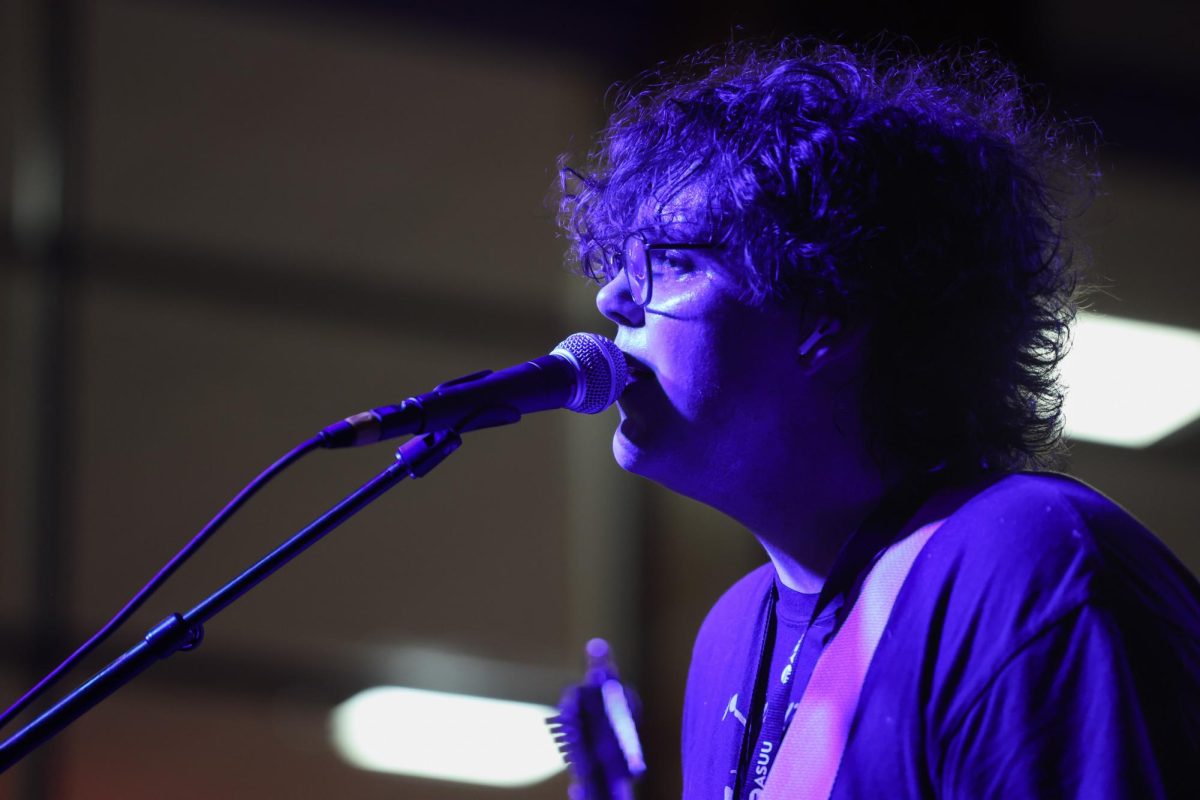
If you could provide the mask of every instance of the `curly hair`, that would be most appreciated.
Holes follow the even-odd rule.
[[[615,111],[579,170],[560,157],[559,224],[573,241],[576,266],[585,276],[604,281],[602,251],[628,233],[649,202],[660,208],[685,188],[698,187],[706,199],[707,232],[739,270],[747,303],[792,302],[870,324],[860,403],[877,457],[898,458],[904,468],[1011,469],[1051,466],[1061,451],[1061,397],[1056,370],[1068,344],[1077,283],[1067,228],[1092,186],[1089,140],[1078,124],[1056,122],[1027,101],[1028,89],[1008,65],[983,51],[911,56],[890,45],[858,50],[810,40],[790,39],[777,43],[736,43],[645,74],[619,91]]]

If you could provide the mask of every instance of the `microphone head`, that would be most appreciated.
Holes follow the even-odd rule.
[[[627,383],[627,364],[624,354],[611,340],[595,333],[574,333],[555,347],[552,353],[570,361],[579,369],[580,383],[574,395],[565,407],[578,413],[595,414],[605,410],[617,400]]]

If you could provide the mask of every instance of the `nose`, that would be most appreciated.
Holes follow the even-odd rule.
[[[640,327],[644,322],[644,309],[633,301],[625,273],[623,269],[599,290],[596,300],[598,310],[607,318],[620,326],[631,327]]]

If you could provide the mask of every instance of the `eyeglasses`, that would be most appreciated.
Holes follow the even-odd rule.
[[[643,307],[649,303],[652,295],[653,283],[652,252],[667,250],[693,250],[708,249],[715,246],[711,243],[665,242],[648,242],[642,232],[635,232],[626,237],[619,252],[603,251],[607,269],[610,279],[623,269],[626,279],[630,295],[636,305]]]

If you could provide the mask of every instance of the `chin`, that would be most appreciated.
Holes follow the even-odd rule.
[[[693,496],[686,486],[686,479],[690,473],[688,461],[677,453],[670,453],[639,435],[635,426],[624,420],[614,433],[612,449],[614,458],[618,465],[626,471],[651,480],[676,493]]]
[[[614,459],[621,468],[631,473],[645,476],[644,469],[646,458],[646,453],[643,446],[631,440],[629,429],[633,424],[626,418],[621,421],[613,435],[612,448]]]

